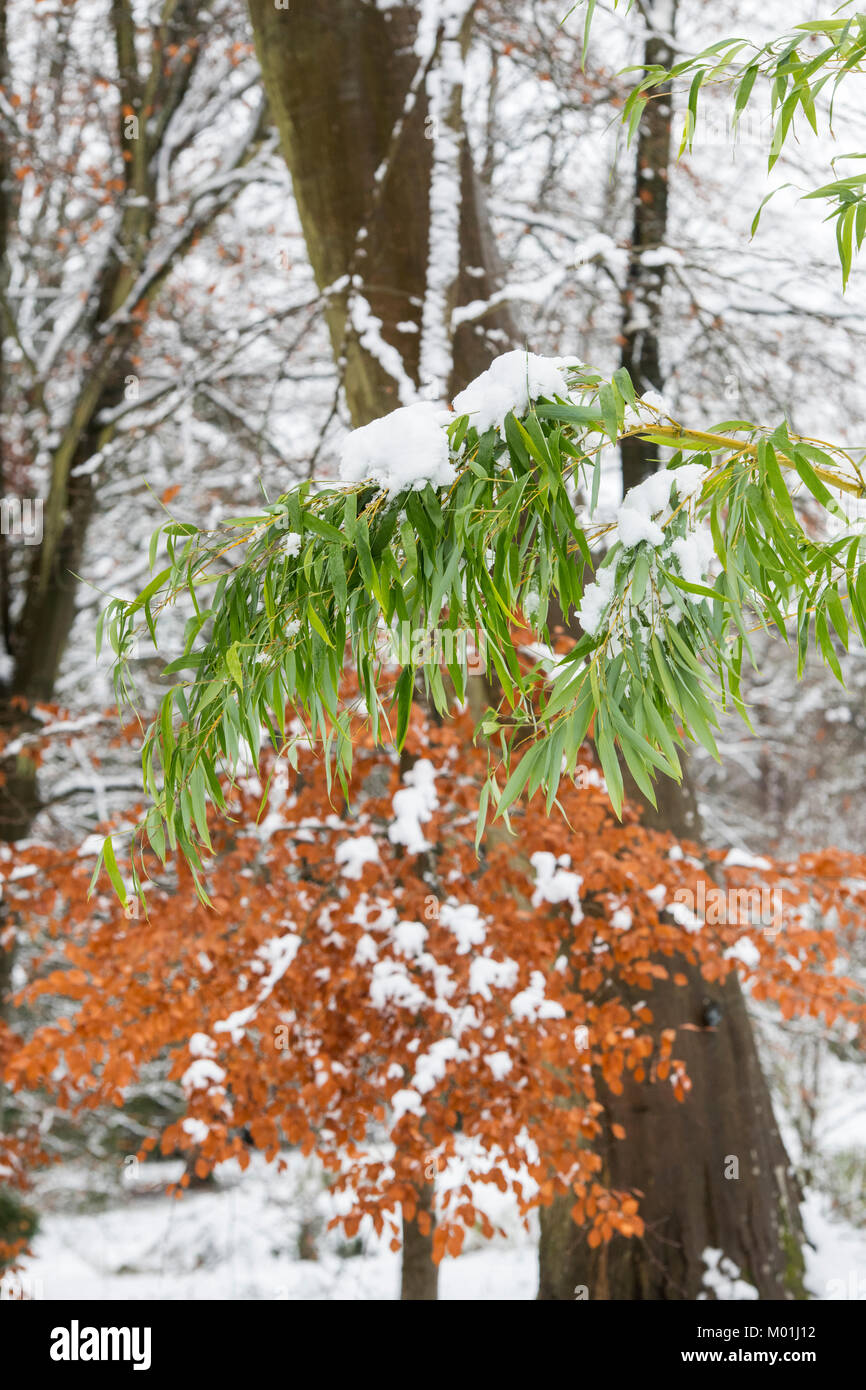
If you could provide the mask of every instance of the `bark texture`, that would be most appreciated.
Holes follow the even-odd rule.
[[[694,1088],[683,1104],[676,1101],[670,1085],[626,1082],[622,1096],[600,1095],[605,1105],[604,1180],[617,1188],[639,1190],[647,1234],[639,1241],[615,1236],[608,1246],[592,1250],[560,1202],[543,1211],[539,1299],[572,1299],[579,1284],[587,1286],[591,1300],[694,1300],[705,1289],[702,1253],[709,1247],[721,1249],[765,1300],[803,1297],[802,1233],[798,1208],[799,1195],[775,1121],[739,983],[733,976],[724,987],[708,988],[697,972],[678,959],[669,968],[682,968],[690,979],[686,988],[658,980],[649,999],[658,1027],[680,1027],[686,1021],[699,1025],[700,1031],[679,1032],[676,1052],[686,1063]],[[707,995],[721,1008],[722,1018],[715,1028],[702,1026]],[[627,1127],[626,1141],[615,1141],[609,1127],[616,1122]]]
[[[266,93],[290,171],[310,261],[320,290],[327,295],[327,323],[354,425],[366,423],[402,404],[399,375],[404,372],[412,388],[421,388],[421,329],[430,258],[430,186],[434,152],[426,76],[437,64],[443,35],[425,62],[416,52],[419,13],[411,4],[383,10],[351,0],[328,0],[278,11],[269,0],[249,0]],[[451,306],[487,298],[497,286],[497,268],[482,194],[463,126],[458,92],[445,118],[459,150],[460,245],[459,268],[450,289]],[[517,340],[508,308],[498,306],[479,323],[462,323],[454,335],[450,395],[488,365],[493,355]],[[357,311],[362,300],[379,323],[378,335],[399,360],[398,376],[384,367]],[[504,335],[492,347],[490,329]],[[416,95],[408,115],[405,109],[410,92]],[[470,276],[467,267],[484,273]]]
[[[639,394],[651,389],[661,391],[664,382],[660,348],[660,326],[666,267],[652,256],[644,260],[645,253],[660,252],[666,244],[668,233],[668,183],[672,152],[672,103],[670,85],[658,87],[642,115],[637,138],[631,246],[624,295],[621,364],[626,368]],[[653,468],[658,449],[635,437],[622,441],[621,450],[624,492],[636,484]],[[677,57],[667,35],[650,32],[645,42],[644,64],[670,66]],[[671,7],[671,29],[676,24],[676,1]]]

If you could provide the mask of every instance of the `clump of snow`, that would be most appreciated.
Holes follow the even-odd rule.
[[[584,631],[592,635],[596,633],[610,604],[615,584],[615,569],[612,565],[598,569],[595,581],[587,585],[584,590],[581,603],[578,609],[578,618]]]
[[[404,776],[404,786],[393,796],[392,803],[395,819],[388,831],[389,838],[393,844],[403,844],[410,853],[421,853],[430,846],[420,827],[429,820],[438,803],[435,785],[435,768],[429,760],[420,758]]]
[[[572,923],[577,924],[584,919],[580,899],[580,891],[583,881],[582,876],[570,870],[570,857],[566,855],[557,858],[549,852],[540,851],[531,854],[531,862],[536,874],[536,884],[531,904],[536,908],[543,902],[555,904],[566,902],[572,906]]]
[[[337,846],[334,857],[336,865],[341,866],[344,877],[356,880],[361,879],[364,864],[379,862],[379,853],[377,843],[372,836],[358,836],[342,842]]]
[[[182,1129],[192,1138],[193,1142],[200,1145],[207,1139],[210,1131],[208,1125],[201,1120],[195,1117],[186,1117],[182,1123]]]
[[[422,923],[415,921],[401,921],[393,930],[395,948],[399,954],[409,957],[418,957],[423,951],[428,933],[427,929]]]
[[[259,948],[257,954],[270,968],[269,975],[263,983],[260,995],[261,1001],[266,995],[283,976],[292,964],[302,943],[302,937],[296,933],[289,932],[279,937],[272,937]]]
[[[759,1292],[755,1286],[741,1279],[739,1267],[719,1249],[708,1247],[703,1251],[702,1260],[707,1267],[702,1281],[705,1288],[714,1292],[717,1300],[742,1301],[759,1299]],[[698,1299],[707,1299],[707,1293],[698,1294]]]
[[[423,1094],[430,1090],[446,1076],[448,1061],[467,1056],[459,1047],[455,1038],[443,1038],[433,1043],[428,1052],[419,1056],[416,1062],[413,1080],[413,1087]]]
[[[742,936],[724,953],[726,959],[739,959],[748,969],[755,969],[760,965],[761,955],[753,940],[747,936]]]
[[[541,604],[541,596],[537,589],[532,589],[526,595],[523,605],[524,616],[530,621],[538,611]]]
[[[707,476],[707,470],[702,464],[685,464],[673,470],[668,470],[672,485],[675,485],[678,499],[682,502],[700,491]]]
[[[615,276],[619,276],[626,267],[627,255],[625,248],[618,247],[615,242],[607,233],[597,232],[589,235],[576,246],[573,257],[573,265],[579,270],[584,267],[591,267],[593,263],[600,263],[606,266]]]
[[[433,487],[449,486],[455,479],[456,473],[450,458],[449,443],[445,428],[451,417],[446,408],[431,402],[419,402],[401,408],[352,432],[343,443],[340,461],[340,479],[347,483],[370,482],[382,487],[391,497],[406,489],[421,490],[429,483]]]
[[[852,719],[852,714],[851,709],[847,706],[838,706],[825,710],[824,717],[827,722],[836,723],[849,723]]]
[[[370,986],[370,996],[373,1006],[378,1009],[384,1008],[388,1003],[415,1010],[425,1007],[429,1003],[422,989],[409,978],[403,964],[392,959],[377,962],[374,966]]]
[[[421,1096],[416,1090],[409,1088],[398,1090],[391,1098],[391,1103],[395,1124],[405,1113],[411,1113],[422,1116],[424,1112]]]
[[[743,850],[732,848],[728,853],[724,861],[724,867],[741,867],[768,870],[772,868],[771,862],[767,859],[759,856],[755,856]]]
[[[200,1057],[191,1063],[182,1076],[181,1083],[187,1094],[199,1089],[208,1089],[213,1085],[219,1085],[225,1080],[226,1074],[225,1070],[209,1057]]]
[[[569,399],[569,388],[566,374],[569,367],[577,364],[575,359],[548,358],[517,349],[501,354],[492,365],[455,397],[453,404],[457,416],[466,415],[480,436],[493,426],[502,434],[506,416],[512,411],[516,417],[525,416],[531,403],[541,397],[552,399],[556,397]]]
[[[619,537],[627,548],[647,539],[652,546],[660,546],[663,542],[663,531],[652,519],[667,509],[673,480],[673,471],[661,470],[645,479],[626,493],[617,515],[617,529]]]
[[[703,919],[694,912],[695,896],[689,889],[677,889],[674,894],[674,901],[667,904],[667,910],[677,924],[691,932],[700,932],[704,925]]]
[[[491,985],[500,988],[509,988],[517,981],[518,965],[512,960],[500,961],[484,956],[474,958],[470,967],[469,982],[469,991],[473,994],[479,994],[488,1001],[492,1000]]]
[[[701,528],[686,536],[676,538],[672,541],[670,549],[677,561],[681,576],[688,582],[699,584],[704,581],[710,562],[716,552],[709,528]]]
[[[512,1071],[513,1063],[511,1057],[507,1052],[500,1050],[501,1051],[486,1055],[484,1059],[491,1071],[495,1080],[500,1081]]]
[[[472,947],[483,945],[486,938],[486,928],[482,917],[476,905],[469,903],[456,904],[447,902],[441,906],[439,918],[441,924],[453,933],[457,939],[457,954],[467,954]]]
[[[660,526],[648,515],[632,507],[623,505],[618,512],[617,521],[617,534],[625,548],[631,548],[645,541],[656,549],[664,543],[664,534]]]
[[[376,961],[378,957],[378,945],[369,933],[364,933],[358,940],[354,957],[354,963],[361,965],[371,963]]]
[[[511,1002],[511,1011],[515,1018],[524,1018],[532,1022],[544,1018],[565,1018],[565,1010],[558,1002],[545,999],[545,982],[543,974],[539,971],[532,971],[528,988],[514,996]]]
[[[680,504],[700,489],[707,472],[701,465],[691,464],[677,469],[661,469],[627,492],[617,514],[617,533],[624,546],[628,549],[645,540],[656,549],[664,543],[664,533],[657,519],[662,513],[662,521],[666,520],[673,489]]]
[[[290,531],[283,537],[280,548],[284,553],[290,556],[297,556],[300,550],[302,543],[302,536],[298,533]]]
[[[214,1024],[214,1032],[229,1033],[233,1042],[236,1046],[243,1040],[247,1026],[255,1017],[257,1010],[257,1005],[253,1004],[241,1010],[234,1011],[225,1019]]]
[[[627,406],[624,417],[624,424],[627,429],[638,425],[657,424],[659,416],[669,415],[668,404],[663,396],[657,391],[650,389],[637,399],[635,407]]]
[[[681,252],[668,247],[656,247],[643,250],[640,254],[640,262],[643,267],[656,268],[680,263],[683,258]]]

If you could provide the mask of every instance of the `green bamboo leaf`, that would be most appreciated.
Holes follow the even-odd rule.
[[[612,805],[617,817],[621,818],[624,790],[622,776],[613,742],[608,732],[599,723],[596,727],[594,741]]]
[[[395,687],[395,697],[398,709],[397,720],[396,745],[399,751],[403,748],[408,731],[413,700],[415,671],[411,666],[407,666],[402,671]]]
[[[117,896],[122,906],[126,907],[128,897],[125,886],[117,865],[111,837],[107,836],[103,843],[102,855],[107,873]]]
[[[225,654],[226,665],[229,672],[236,685],[242,689],[244,681],[242,665],[239,654],[239,644],[235,641],[227,650]]]
[[[308,600],[306,611],[310,623],[314,629],[326,644],[333,649],[335,645],[327,630],[324,626],[312,602]]]
[[[612,444],[616,443],[619,431],[619,418],[613,391],[609,385],[605,383],[599,388],[599,400],[605,431]]]
[[[205,775],[200,761],[194,765],[189,778],[189,787],[193,818],[202,840],[212,854],[213,848],[210,839],[207,822],[206,805],[206,792]]]

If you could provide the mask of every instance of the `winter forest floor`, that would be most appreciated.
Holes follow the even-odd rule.
[[[283,1174],[255,1159],[245,1173],[224,1170],[213,1189],[193,1191],[176,1200],[164,1195],[164,1184],[180,1176],[181,1165],[162,1162],[139,1167],[135,1190],[115,1192],[93,1187],[94,1172],[69,1166],[59,1167],[41,1184],[44,1215],[33,1258],[27,1265],[25,1292],[50,1299],[99,1300],[389,1300],[398,1298],[400,1257],[370,1234],[347,1246],[336,1234],[325,1232],[330,1203],[313,1162],[296,1157]],[[537,1284],[537,1243],[535,1234],[522,1230],[514,1212],[505,1205],[492,1208],[486,1195],[487,1209],[508,1234],[489,1243],[477,1237],[458,1260],[444,1259],[440,1277],[440,1297],[445,1300],[506,1301],[535,1299]],[[830,1216],[825,1198],[812,1192],[805,1199],[807,1286],[815,1299],[866,1299],[866,1233]],[[300,1249],[315,1250],[316,1258],[301,1258]]]

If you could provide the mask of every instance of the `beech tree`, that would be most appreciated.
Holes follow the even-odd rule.
[[[538,799],[513,808],[521,845],[489,837],[479,860],[473,840],[477,801],[487,774],[487,753],[472,743],[473,719],[467,710],[445,721],[413,709],[401,756],[374,743],[358,707],[358,687],[349,671],[339,694],[352,716],[358,771],[347,816],[334,816],[315,745],[301,748],[293,775],[273,750],[226,792],[231,825],[211,811],[214,857],[204,871],[215,911],[189,903],[188,871],[180,855],[176,886],[152,852],[149,921],[130,921],[107,892],[86,901],[87,861],[45,845],[20,849],[10,890],[15,908],[37,922],[64,922],[63,940],[25,992],[28,1006],[66,1004],[67,1015],[44,1023],[11,1054],[6,1074],[19,1091],[38,1087],[70,1118],[120,1103],[147,1067],[163,1059],[185,1095],[182,1113],[159,1138],[163,1153],[187,1152],[199,1179],[228,1158],[248,1166],[252,1146],[277,1163],[289,1144],[321,1158],[345,1236],[369,1233],[401,1246],[401,1216],[431,1240],[433,1262],[461,1253],[468,1232],[496,1233],[483,1195],[489,1185],[510,1194],[523,1218],[560,1199],[592,1252],[639,1247],[646,1237],[645,1192],[621,1181],[600,1149],[648,1139],[641,1112],[672,1125],[690,1109],[691,1064],[703,1046],[719,1048],[740,1085],[744,1061],[724,1020],[658,1028],[665,993],[689,989],[681,967],[696,969],[714,999],[738,970],[759,999],[773,1000],[786,1016],[821,1017],[842,1036],[866,1023],[863,992],[845,973],[839,935],[820,923],[832,911],[842,933],[863,929],[864,857],[831,853],[744,869],[722,851],[713,855],[724,887],[707,889],[706,870],[688,843],[642,825],[638,808],[626,806],[620,823],[587,748],[579,780],[562,790],[563,817],[549,816]],[[751,1148],[731,1153],[722,1107],[711,1136],[727,1166],[731,1206],[742,1216],[738,1168],[756,1160]],[[759,1291],[774,1287],[761,1262],[774,1252],[757,1249],[729,1276]],[[601,1093],[636,1093],[631,1132],[612,1116]],[[713,1288],[714,1269],[698,1255],[694,1282],[677,1291],[685,1298]],[[667,1147],[664,1160],[683,1173],[684,1202],[697,1189],[684,1171],[694,1156]],[[594,1284],[569,1290],[569,1297],[608,1297],[603,1266]],[[796,1251],[780,1293],[802,1293]],[[422,1201],[436,1180],[436,1225]],[[752,905],[751,916],[732,907],[740,890]],[[271,788],[268,814],[257,818],[265,783]],[[761,910],[765,895],[779,906],[777,916]]]

